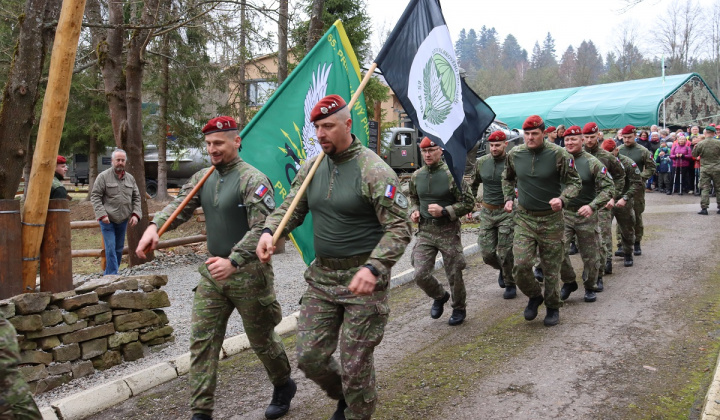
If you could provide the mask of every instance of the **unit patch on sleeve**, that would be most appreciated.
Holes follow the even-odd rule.
[[[263,198],[268,191],[269,189],[265,185],[261,185],[256,189],[255,194],[255,195],[261,198]]]

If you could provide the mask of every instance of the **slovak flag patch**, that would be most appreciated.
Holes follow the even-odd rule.
[[[268,188],[266,186],[262,185],[261,185],[256,189],[255,194],[255,195],[261,198],[268,192]]]
[[[386,188],[384,196],[391,199],[394,199],[396,192],[397,188],[394,186],[390,184],[388,184]]]
[[[605,175],[606,173],[607,175],[607,168],[605,167],[604,166],[601,170],[601,174]]]
[[[633,162],[632,165],[632,167],[637,167],[637,163]]]
[[[569,159],[568,164],[570,168],[574,168],[575,167],[574,163],[574,159]]]

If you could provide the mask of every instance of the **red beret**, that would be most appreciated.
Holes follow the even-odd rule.
[[[433,147],[437,146],[437,144],[427,137],[424,137],[421,142],[419,146],[420,148],[424,148]]]
[[[554,126],[549,126],[551,127],[547,127],[544,131],[545,134],[551,133],[556,131],[556,127]]]
[[[589,122],[583,127],[582,134],[594,134],[598,132],[598,127],[596,123],[594,122]]]
[[[66,164],[67,161],[66,158],[60,155],[58,155],[57,158],[57,163],[55,164]]]
[[[635,127],[632,125],[627,125],[621,130],[621,134],[623,135],[630,134],[635,134],[636,127]]]
[[[490,134],[487,140],[488,142],[501,141],[505,141],[507,138],[504,132],[499,130],[497,130]]]
[[[576,125],[572,125],[574,126],[571,126],[565,130],[564,135],[565,137],[572,136],[581,135],[582,131],[580,127]]]
[[[612,152],[617,146],[614,140],[610,139],[607,139],[603,141],[602,146],[603,149],[609,152]]]
[[[202,133],[206,135],[217,132],[222,132],[226,131],[237,130],[237,125],[235,121],[232,117],[226,116],[222,116],[211,119],[203,128]]]
[[[311,123],[325,118],[337,112],[342,109],[347,105],[344,99],[338,95],[332,94],[334,95],[329,95],[320,100],[315,106],[312,111],[310,117]]]
[[[522,129],[525,130],[530,130],[540,128],[544,126],[544,122],[542,118],[540,116],[536,115],[531,115],[531,116],[527,118],[523,124]]]

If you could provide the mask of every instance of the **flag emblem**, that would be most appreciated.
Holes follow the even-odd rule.
[[[261,198],[265,196],[265,195],[268,191],[268,189],[266,186],[262,185],[260,185],[257,189],[256,188],[255,195]]]
[[[606,175],[607,173],[607,168],[605,167],[604,166],[601,170],[601,174]]]
[[[384,196],[391,199],[394,199],[396,192],[396,187],[390,184],[388,184],[386,188]]]
[[[574,158],[573,160],[572,158],[568,160],[568,164],[570,168],[574,168],[575,167],[574,162]]]

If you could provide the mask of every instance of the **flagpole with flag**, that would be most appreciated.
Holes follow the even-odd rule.
[[[445,158],[457,184],[461,187],[467,153],[480,139],[495,117],[495,113],[465,82],[461,77],[451,38],[438,0],[411,0],[374,62],[381,70],[386,81],[395,93],[407,114],[423,136],[443,145]]]
[[[349,106],[353,123],[351,131],[363,145],[367,145],[369,134],[368,117],[361,84],[360,66],[342,24],[338,19],[329,29],[274,93],[240,134],[242,141],[241,157],[268,176],[274,187],[276,204],[280,204],[288,193],[292,182],[300,167],[309,159],[322,153],[310,116],[313,107],[324,97],[331,94],[338,94],[346,100],[352,97],[356,101]],[[303,224],[294,229],[289,237],[307,265],[315,259],[314,251],[312,219],[311,212],[305,218]],[[292,215],[292,211],[287,211],[286,216]],[[309,175],[304,182],[311,180]]]

